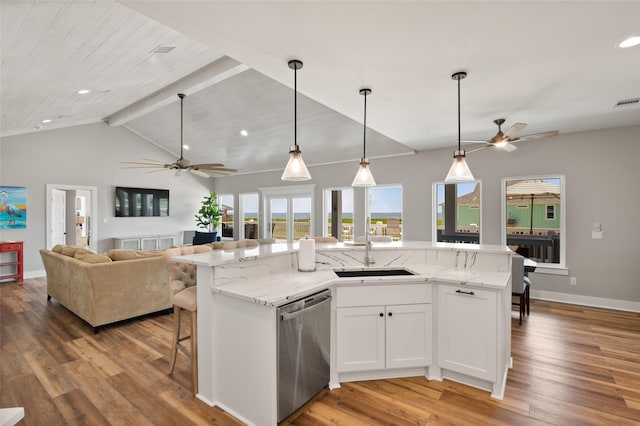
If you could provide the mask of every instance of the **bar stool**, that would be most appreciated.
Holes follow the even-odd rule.
[[[173,374],[177,358],[178,349],[191,358],[192,374],[192,386],[193,394],[197,394],[198,386],[197,347],[197,302],[196,265],[172,261],[172,257],[191,254],[211,252],[211,247],[204,245],[196,246],[171,248],[164,251],[163,256],[165,264],[169,273],[170,285],[172,293],[174,323],[171,360],[168,374]],[[190,313],[190,329],[188,335],[181,336],[181,324],[183,310]],[[185,347],[180,343],[190,338],[190,350]]]

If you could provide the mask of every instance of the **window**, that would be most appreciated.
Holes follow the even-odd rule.
[[[234,194],[218,194],[218,202],[219,208],[222,213],[221,220],[221,235],[222,239],[234,239]]]
[[[547,205],[546,208],[546,219],[549,220],[555,220],[556,217],[555,212],[555,205]]]
[[[468,243],[479,244],[481,240],[481,185],[479,181],[453,184],[438,183],[434,184],[434,197],[435,211],[434,215],[436,242]]]
[[[349,187],[340,188],[325,189],[324,194],[324,232],[323,236],[334,236],[340,241],[349,240],[353,240],[353,188]],[[334,220],[337,221],[334,226]]]
[[[369,219],[369,231],[371,236],[391,236],[395,242],[402,239],[402,186],[379,186],[368,188],[367,194],[369,211],[367,216]]]
[[[244,193],[240,195],[240,211],[242,226],[241,225],[242,234],[241,238],[254,239],[258,239],[259,219],[258,193]]]
[[[503,179],[503,242],[525,256],[539,263],[536,272],[544,272],[559,273],[544,268],[557,269],[565,269],[565,248],[564,184],[564,177],[559,175],[510,178]]]
[[[263,234],[267,238],[275,238],[277,242],[292,243],[307,235],[314,236],[313,223],[313,197],[315,185],[297,185],[283,187],[261,188],[264,208]]]

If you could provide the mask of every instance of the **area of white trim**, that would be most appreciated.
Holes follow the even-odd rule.
[[[624,300],[603,298],[555,292],[540,290],[536,290],[532,288],[531,291],[531,298],[577,305],[594,307],[633,312],[640,312],[640,302],[628,301]]]

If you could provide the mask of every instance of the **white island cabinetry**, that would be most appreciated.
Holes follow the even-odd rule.
[[[423,284],[392,284],[386,285],[336,287],[336,339],[337,361],[336,370],[340,375],[338,381],[360,380],[385,374],[385,370],[417,367],[422,369],[417,374],[423,374],[432,361],[432,293],[431,285]]]

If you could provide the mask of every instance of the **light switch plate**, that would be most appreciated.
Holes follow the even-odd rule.
[[[603,231],[592,231],[592,239],[603,239]]]

